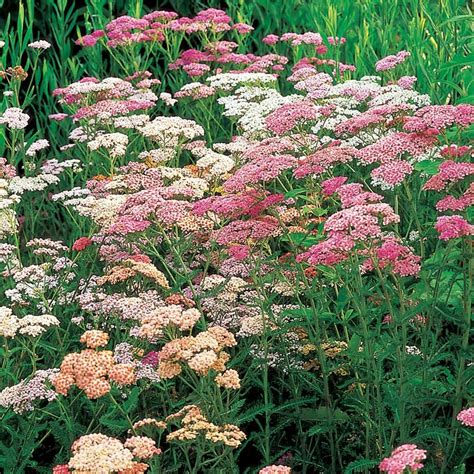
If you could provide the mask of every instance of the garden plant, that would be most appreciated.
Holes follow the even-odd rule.
[[[453,0],[262,0],[196,1],[84,0],[0,1],[0,449],[0,473],[117,474],[287,474],[418,473],[465,474],[474,472],[474,357],[472,324],[474,204],[472,53],[472,18],[468,2]]]

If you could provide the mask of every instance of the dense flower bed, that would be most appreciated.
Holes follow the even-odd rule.
[[[464,472],[472,438],[473,415],[471,324],[473,205],[474,201],[472,149],[468,144],[474,105],[433,105],[429,96],[416,92],[416,77],[398,74],[410,53],[402,50],[375,63],[373,76],[359,77],[353,65],[340,63],[340,49],[351,46],[344,39],[311,32],[267,35],[268,54],[258,56],[242,49],[253,27],[235,22],[223,11],[208,8],[192,19],[157,10],[140,18],[120,17],[76,40],[79,46],[107,54],[123,68],[123,77],[87,78],[54,90],[59,110],[49,118],[71,128],[69,140],[53,159],[46,159],[48,130],[31,139],[24,134],[30,117],[21,107],[19,91],[28,77],[20,66],[3,70],[9,104],[0,114],[10,154],[0,160],[0,260],[5,284],[0,312],[3,370],[0,412],[6,428],[0,457],[13,470],[16,433],[28,430],[29,455],[22,466],[54,467],[53,473],[232,472],[288,473],[311,472],[418,472]],[[70,242],[60,242],[51,235],[35,233],[35,220],[43,211],[72,230]],[[48,52],[48,42],[30,43],[33,62]],[[160,80],[149,71],[159,60],[167,68]]]

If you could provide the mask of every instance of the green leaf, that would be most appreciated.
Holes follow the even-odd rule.
[[[349,464],[344,470],[344,474],[350,474],[364,472],[368,469],[376,467],[379,463],[381,461],[376,460],[363,459],[355,461],[354,461]]]
[[[423,172],[425,174],[432,176],[437,174],[441,163],[440,161],[427,160],[423,160],[418,162],[414,165],[415,170]]]
[[[332,424],[339,423],[343,423],[349,421],[350,417],[346,413],[339,409],[332,410],[327,407],[320,407],[315,409],[313,408],[306,408],[302,409],[301,415],[301,419],[305,421],[319,421],[319,422]]]

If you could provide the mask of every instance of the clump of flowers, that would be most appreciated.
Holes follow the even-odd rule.
[[[159,353],[159,361],[158,372],[161,378],[168,379],[174,378],[182,372],[184,366],[186,366],[201,376],[205,376],[212,370],[221,374],[226,371],[226,364],[230,357],[223,349],[237,345],[234,335],[222,327],[215,326],[195,336],[190,336],[174,339],[165,344]],[[238,376],[233,372],[223,375],[219,380],[220,384],[229,386],[233,385],[237,389],[238,381]]]
[[[468,223],[462,216],[458,215],[453,215],[449,216],[440,216],[437,221],[435,225],[435,229],[440,233],[439,238],[443,240],[448,240],[462,237],[467,236],[474,235],[474,225]]]
[[[106,345],[108,340],[108,335],[100,331],[86,331],[81,338],[88,348],[78,353],[71,353],[66,355],[60,367],[60,371],[53,382],[56,392],[66,396],[73,385],[75,385],[85,393],[88,398],[93,399],[99,398],[110,392],[111,388],[111,382],[114,382],[121,386],[130,385],[136,383],[136,376],[133,364],[117,364],[114,359],[113,352],[104,350],[100,351],[94,349]]]
[[[402,50],[395,55],[390,55],[378,61],[375,66],[376,71],[383,71],[390,70],[394,68],[398,65],[404,62],[406,58],[410,56],[410,53]]]
[[[464,410],[463,410],[457,414],[457,420],[461,422],[464,425],[470,427],[474,427],[474,408],[468,408]]]
[[[421,462],[426,458],[426,450],[420,449],[414,444],[405,444],[392,451],[390,457],[383,459],[379,466],[380,471],[389,473],[390,474],[403,474],[408,467],[412,472],[416,472],[424,466]]]
[[[169,416],[164,420],[168,423],[178,420],[182,427],[169,433],[166,438],[168,442],[174,442],[194,440],[201,436],[205,439],[213,443],[217,444],[221,443],[233,449],[237,448],[246,439],[246,435],[237,426],[230,424],[217,425],[209,421],[198,406],[194,405],[187,405],[177,412]]]
[[[304,253],[296,257],[300,261],[306,261],[312,265],[321,264],[331,266],[346,261],[354,251],[363,257],[368,256],[361,268],[366,271],[373,269],[376,265],[380,268],[388,268],[402,276],[417,275],[420,269],[420,257],[416,256],[410,248],[404,245],[399,238],[388,235],[382,230],[382,226],[399,223],[400,218],[389,205],[379,202],[383,197],[375,193],[363,192],[361,184],[341,184],[335,191],[341,201],[343,209],[329,217],[324,224],[324,229],[329,236],[326,240],[311,247]]]
[[[28,411],[33,411],[35,407],[35,402],[41,400],[52,401],[56,399],[57,393],[51,387],[52,383],[59,372],[58,369],[49,369],[45,370],[37,370],[31,379],[27,380],[23,380],[19,383],[11,387],[7,387],[0,392],[0,406],[7,408],[11,408],[15,413],[22,414]]]
[[[44,333],[50,326],[59,326],[59,321],[55,316],[47,314],[37,315],[29,315],[19,318],[15,316],[10,308],[4,307],[0,307],[0,335],[6,337],[13,338],[18,334],[28,336],[36,337]]]
[[[259,470],[259,474],[291,474],[291,468],[286,466],[278,465],[271,465],[263,468]]]
[[[145,459],[149,459],[161,453],[160,449],[156,447],[155,441],[147,437],[141,436],[130,437],[123,442],[118,439],[98,433],[83,436],[78,439],[72,444],[71,449],[72,455],[67,465],[56,466],[54,473],[85,474],[93,472],[108,473],[116,473],[114,472],[139,474],[147,472],[149,465],[140,461]]]
[[[51,130],[67,127],[69,143],[59,148],[64,156],[73,151],[74,159],[49,158],[62,138],[30,131],[30,87],[18,94],[20,82],[39,75],[31,65],[0,68],[0,78],[9,81],[0,118],[8,158],[0,158],[0,271],[6,282],[0,317],[6,382],[0,398],[3,419],[22,429],[22,413],[33,423],[54,417],[54,440],[63,420],[55,414],[69,404],[72,427],[104,425],[116,433],[125,428],[111,419],[120,410],[130,426],[126,440],[95,433],[82,436],[72,445],[70,461],[54,468],[54,474],[140,474],[148,470],[234,472],[242,468],[264,474],[308,470],[345,471],[345,463],[365,449],[364,462],[381,457],[379,440],[421,436],[412,418],[421,397],[427,418],[423,423],[460,433],[446,437],[447,449],[432,439],[433,463],[446,451],[452,454],[438,463],[449,471],[456,456],[470,449],[460,425],[474,426],[472,407],[457,413],[457,427],[437,400],[401,381],[426,380],[427,341],[434,342],[429,370],[462,378],[467,369],[470,294],[471,207],[474,202],[472,147],[463,144],[474,121],[474,105],[432,104],[429,96],[415,91],[416,76],[395,77],[394,69],[410,69],[407,50],[385,57],[375,64],[376,75],[357,78],[355,65],[342,63],[344,38],[311,31],[270,33],[263,40],[271,52],[243,51],[244,46],[262,47],[245,37],[254,27],[231,19],[223,10],[208,8],[190,19],[168,11],[152,11],[140,17],[122,16],[79,38],[76,44],[96,50],[81,52],[81,58],[104,58],[103,63],[74,68],[72,75],[85,69],[102,78],[85,77],[52,92],[65,112],[48,114]],[[427,451],[409,443],[396,449],[378,465],[381,471],[396,474],[421,470]],[[64,355],[59,369],[37,370],[37,364],[56,365],[57,347],[68,347],[79,326],[83,346]],[[435,390],[459,404],[459,390],[443,389],[445,380],[437,377]],[[29,44],[35,61],[50,44],[40,41]],[[49,445],[50,429],[32,431],[42,447]],[[27,468],[44,470],[36,450],[23,449],[33,457]],[[44,334],[59,323],[56,313],[76,326]],[[250,451],[263,454],[243,467],[238,461]],[[113,71],[125,70],[125,77],[107,77],[106,68],[113,64]],[[51,238],[59,227],[66,237],[65,243]],[[235,423],[250,421],[248,437]],[[399,426],[385,426],[383,417],[399,420]],[[75,386],[79,392],[77,400],[67,396]],[[168,446],[159,450],[164,430]],[[48,198],[38,193],[55,186]],[[307,443],[308,429],[317,434]],[[42,403],[58,401],[43,411]],[[14,440],[15,429],[4,432]],[[65,208],[56,213],[57,201]]]
[[[191,330],[194,326],[201,316],[200,312],[194,308],[184,309],[179,305],[170,305],[158,308],[141,319],[137,335],[152,340],[163,335],[164,328],[171,328],[175,327],[181,331]]]

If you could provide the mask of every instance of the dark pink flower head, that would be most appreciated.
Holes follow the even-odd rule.
[[[442,216],[438,217],[435,228],[440,234],[439,238],[442,240],[448,240],[461,237],[466,236],[474,235],[474,225],[469,224],[462,216],[458,215],[453,215],[451,216]]]
[[[441,155],[450,158],[454,158],[463,156],[468,154],[472,154],[473,148],[469,146],[460,146],[453,144],[451,145],[446,147],[441,150]]]
[[[72,250],[77,251],[82,251],[86,248],[92,244],[92,240],[90,238],[86,237],[81,237],[74,242],[72,246]]]
[[[324,181],[321,184],[323,191],[324,196],[329,196],[336,192],[347,180],[348,178],[343,176],[339,176],[337,177],[331,178]]]
[[[421,268],[420,265],[421,258],[413,253],[410,248],[400,243],[399,239],[392,237],[390,237],[385,239],[380,247],[376,250],[376,254],[378,261],[378,266],[381,268],[391,267],[393,272],[401,276],[416,276],[419,272]]]
[[[71,474],[71,472],[67,464],[62,464],[64,465],[58,465],[53,468],[52,473],[53,474]]]
[[[244,260],[249,256],[250,252],[250,248],[246,245],[244,245],[237,244],[229,247],[228,250],[229,255],[239,261]]]
[[[76,40],[74,44],[85,47],[91,47],[95,46],[98,41],[98,38],[93,36],[94,35],[84,35]]]
[[[159,353],[155,351],[149,351],[142,359],[142,364],[149,365],[154,366],[152,367],[157,367],[159,362]]]
[[[323,55],[327,53],[328,49],[325,45],[319,45],[318,47],[317,45],[315,52],[319,55]]]

